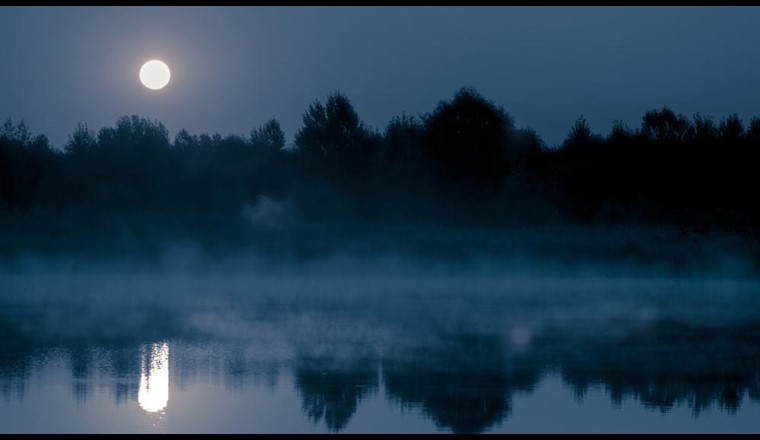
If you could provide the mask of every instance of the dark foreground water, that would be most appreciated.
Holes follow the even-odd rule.
[[[760,282],[741,280],[709,280],[587,275],[565,276],[476,273],[463,274],[390,271],[375,274],[336,271],[258,275],[236,273],[175,273],[30,271],[0,274],[0,432],[575,432],[760,432]]]

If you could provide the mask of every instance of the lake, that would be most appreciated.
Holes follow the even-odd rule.
[[[758,432],[760,426],[760,282],[749,279],[724,279],[590,273],[566,274],[512,271],[388,270],[173,271],[27,267],[23,270],[5,270],[0,276],[0,433],[74,432],[413,432]]]

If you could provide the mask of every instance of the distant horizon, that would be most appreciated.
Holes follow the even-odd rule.
[[[181,127],[173,129],[165,124],[162,120],[135,113],[124,113],[111,122],[99,127],[92,126],[88,121],[78,121],[62,142],[56,143],[51,140],[47,133],[37,130],[35,126],[25,119],[17,119],[6,117],[0,120],[3,124],[9,121],[14,124],[24,123],[33,135],[45,135],[51,148],[62,151],[79,124],[85,124],[91,130],[97,134],[101,129],[112,127],[120,118],[136,116],[160,123],[168,129],[169,139],[173,142],[178,132],[185,131],[192,135],[208,134],[212,136],[217,134],[223,137],[236,136],[248,138],[252,132],[269,120],[274,119],[281,122],[278,118],[271,118],[255,122],[247,131],[239,132],[233,132],[197,131],[190,127]],[[747,128],[753,120],[760,119],[760,113],[744,117],[736,112],[718,115],[697,111],[692,114],[686,114],[666,104],[659,106],[653,106],[644,111],[638,119],[630,121],[615,119],[607,130],[601,130],[589,123],[592,134],[608,137],[614,128],[616,122],[622,122],[624,126],[633,131],[638,130],[642,123],[642,119],[647,112],[668,109],[693,121],[697,117],[710,118],[716,125],[725,119],[736,115]],[[562,144],[567,138],[576,122],[581,119],[588,121],[584,114],[579,114],[575,119],[568,121],[566,133],[555,142],[548,142],[543,134],[534,127],[519,124],[519,120],[508,108],[484,95],[492,103],[503,108],[515,121],[515,128],[533,130],[543,142],[544,146],[552,149],[561,148]],[[376,126],[368,123],[363,118],[361,112],[357,109],[358,115],[368,128],[381,135],[389,124],[395,119],[403,116],[412,117],[419,121],[426,115],[433,113],[435,105],[429,111],[418,114],[412,114],[402,111],[391,117],[384,125]],[[286,149],[295,147],[294,142],[295,134],[303,127],[302,123],[291,132],[283,130],[286,142]],[[463,86],[437,102],[437,104],[444,103],[454,97],[459,90],[469,89]],[[340,89],[336,89],[325,96],[314,99],[309,105],[319,102],[324,102],[326,97],[336,93],[341,94]],[[305,113],[307,106],[298,113],[299,118]],[[353,104],[353,99],[347,95]]]

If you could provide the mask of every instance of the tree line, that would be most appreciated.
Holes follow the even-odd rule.
[[[275,118],[246,135],[193,134],[181,129],[171,141],[164,124],[134,115],[119,118],[113,126],[94,131],[79,123],[62,149],[53,148],[44,135],[34,135],[24,123],[5,122],[0,131],[0,218],[6,225],[35,211],[82,219],[142,212],[167,215],[186,225],[202,217],[239,220],[241,207],[264,197],[293,200],[303,221],[350,221],[421,222],[486,226],[564,222],[586,224],[611,223],[661,224],[756,233],[760,212],[754,192],[758,185],[760,150],[760,118],[746,123],[734,114],[718,120],[699,114],[689,118],[666,107],[645,113],[638,128],[616,122],[608,135],[595,134],[582,116],[570,127],[567,137],[559,146],[548,146],[533,129],[516,127],[509,113],[474,90],[464,88],[427,114],[395,116],[381,132],[365,125],[347,97],[338,91],[308,107],[291,146]]]

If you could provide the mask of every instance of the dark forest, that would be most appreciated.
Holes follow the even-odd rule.
[[[193,240],[209,250],[248,247],[272,254],[284,253],[307,256],[344,248],[355,252],[409,252],[421,255],[460,257],[475,253],[527,255],[532,258],[607,259],[666,264],[672,268],[715,264],[727,251],[749,261],[753,272],[760,266],[760,207],[753,193],[758,186],[760,155],[760,118],[745,122],[734,114],[717,119],[699,114],[687,117],[665,107],[646,112],[637,128],[617,122],[608,135],[596,134],[582,116],[572,123],[562,145],[547,146],[533,129],[515,126],[509,113],[474,90],[464,88],[425,115],[398,115],[381,132],[365,125],[347,97],[338,91],[308,107],[291,145],[274,118],[245,135],[193,134],[183,129],[171,140],[164,124],[134,115],[119,118],[114,125],[94,132],[84,123],[77,126],[62,149],[51,146],[44,135],[35,135],[24,122],[6,121],[0,132],[0,252],[4,258],[28,252],[62,252],[92,254],[119,252],[152,252],[168,241]]]

